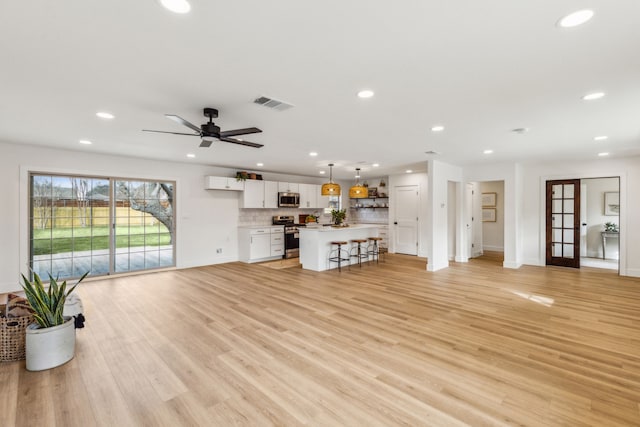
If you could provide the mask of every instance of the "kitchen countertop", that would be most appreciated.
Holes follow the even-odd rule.
[[[354,224],[346,227],[321,226],[319,227],[308,227],[300,228],[299,231],[327,232],[335,232],[361,229],[365,229],[378,228],[380,225],[372,224]]]

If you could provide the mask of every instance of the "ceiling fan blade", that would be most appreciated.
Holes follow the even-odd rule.
[[[195,131],[199,134],[201,133],[201,129],[197,126],[176,115],[169,114],[165,114],[165,118],[166,117],[178,123],[188,127]]]
[[[222,141],[243,145],[256,148],[260,148],[264,146],[263,144],[259,144],[247,141],[245,141],[237,139],[222,137],[218,138]]]
[[[256,133],[260,133],[263,131],[259,129],[254,127],[249,128],[239,129],[238,129],[220,132],[220,136],[223,137],[229,137],[233,136],[249,134]]]
[[[185,133],[171,132],[166,131],[152,130],[144,129],[141,131],[149,132],[162,133],[179,135],[196,136],[200,136],[200,134]]]

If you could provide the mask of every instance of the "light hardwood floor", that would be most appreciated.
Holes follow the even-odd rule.
[[[157,426],[310,425],[333,426],[451,426],[464,425],[593,426],[640,425],[640,280],[617,277],[615,272],[590,269],[523,267],[518,270],[503,269],[494,257],[486,257],[433,273],[425,271],[425,259],[388,254],[387,262],[339,272],[311,272],[296,268],[277,270],[257,265],[236,263],[83,283],[79,291],[85,306],[88,327],[77,332],[77,356],[65,366],[43,372],[26,372],[23,362],[0,364],[0,424],[4,426]]]

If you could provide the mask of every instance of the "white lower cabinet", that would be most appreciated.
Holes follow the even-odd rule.
[[[285,235],[284,234],[284,227],[271,227],[271,257],[281,257],[285,255],[284,244]]]
[[[284,254],[284,226],[267,226],[265,227],[240,227],[238,232],[239,234],[239,257],[240,261],[251,263],[253,262],[264,261],[272,259],[280,259]]]

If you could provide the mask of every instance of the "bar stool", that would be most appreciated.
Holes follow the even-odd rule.
[[[370,242],[367,247],[367,255],[373,257],[371,258],[377,262],[375,263],[378,263],[379,257],[379,249],[378,242],[383,240],[383,238],[381,237],[369,237],[368,239]]]
[[[361,243],[367,243],[367,239],[351,239],[352,247],[350,251],[350,258],[357,258],[357,262],[360,268],[361,268],[363,258],[368,260],[369,256],[368,252],[365,250],[363,253]],[[352,246],[357,243],[357,246]]]
[[[350,261],[349,253],[346,250],[342,249],[342,245],[346,245],[349,243],[346,241],[331,241],[330,244],[332,245],[331,249],[329,253],[329,259],[328,257],[329,264],[332,262],[338,262],[338,270],[341,271],[341,263],[344,261]],[[334,249],[333,246],[337,246],[337,249]]]

